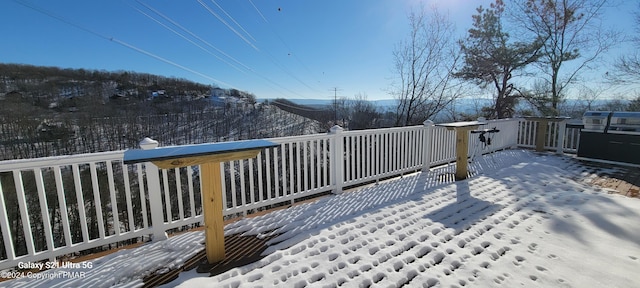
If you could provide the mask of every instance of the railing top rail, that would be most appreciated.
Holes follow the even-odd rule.
[[[46,167],[60,166],[76,164],[112,160],[123,160],[124,150],[117,150],[119,151],[114,151],[90,153],[47,157],[31,159],[21,159],[0,161],[0,172],[6,172],[14,170],[22,170]]]
[[[416,126],[394,127],[386,128],[372,129],[358,130],[344,131],[344,133],[352,134],[353,135],[357,135],[372,134],[378,131],[384,130],[386,132],[395,132],[411,130],[422,129],[425,127],[422,125],[416,125]]]
[[[292,136],[283,137],[269,138],[265,138],[264,140],[270,141],[276,143],[280,143],[295,142],[308,140],[325,138],[329,138],[331,136],[326,133],[319,133],[315,134],[306,135]]]

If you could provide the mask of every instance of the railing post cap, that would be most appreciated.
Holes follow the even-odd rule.
[[[434,122],[433,121],[428,119],[429,120],[425,120],[423,123],[424,126],[434,126]]]
[[[145,137],[139,144],[140,148],[144,150],[154,149],[154,148],[158,147],[159,142],[148,137]]]
[[[345,130],[340,126],[338,125],[334,125],[334,126],[330,128],[330,133],[333,134],[340,133]]]

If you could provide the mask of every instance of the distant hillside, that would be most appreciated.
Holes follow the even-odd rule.
[[[139,141],[145,137],[151,137],[160,141],[161,145],[174,145],[287,136],[314,133],[319,130],[317,122],[282,110],[272,106],[256,104],[255,95],[234,89],[223,89],[186,80],[126,71],[112,72],[10,64],[0,64],[0,160],[75,154],[136,148]]]
[[[27,111],[32,115],[48,114],[52,112],[62,112],[89,113],[94,116],[103,115],[112,115],[114,110],[135,109],[135,106],[155,99],[159,102],[186,101],[207,98],[217,91],[219,95],[243,99],[251,103],[255,103],[255,96],[249,93],[232,89],[227,90],[183,79],[126,71],[113,72],[81,69],[66,69],[55,67],[44,67],[16,64],[0,64],[0,100],[5,100],[20,106],[21,113]],[[156,112],[163,113],[166,107],[158,107],[159,111],[149,110],[149,105],[144,105],[144,112]],[[100,109],[94,108],[100,105]]]

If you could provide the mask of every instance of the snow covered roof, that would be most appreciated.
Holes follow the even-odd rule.
[[[265,236],[279,235],[271,240],[262,260],[211,277],[191,271],[181,273],[179,278],[169,283],[166,287],[348,287],[371,286],[379,287],[418,286],[462,287],[466,286],[489,287],[636,287],[640,281],[640,230],[636,227],[640,216],[640,199],[607,194],[605,190],[588,185],[584,179],[589,176],[586,168],[572,158],[509,149],[470,164],[473,177],[453,183],[453,166],[441,167],[349,192],[253,218],[244,219],[226,226],[225,233]],[[25,287],[44,285],[107,287],[114,285],[135,287],[142,285],[141,276],[157,270],[175,268],[202,249],[203,232],[191,232],[129,250],[120,251],[92,261],[92,268],[59,268],[41,273],[86,272],[85,278],[24,279],[0,282],[0,286]]]

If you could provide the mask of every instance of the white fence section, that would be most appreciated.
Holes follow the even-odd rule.
[[[94,248],[149,235],[163,240],[165,231],[203,222],[199,166],[171,169],[158,169],[153,165],[140,164],[126,165],[122,162],[124,150],[112,152],[34,159],[0,161],[0,229],[3,244],[0,248],[0,269],[12,268],[19,262],[47,260]],[[280,146],[263,150],[255,159],[240,160],[221,163],[223,186],[224,215],[228,217],[247,214],[276,205],[287,205],[301,199],[323,193],[340,193],[342,189],[421,170],[434,166],[455,161],[455,132],[442,127],[437,127],[428,121],[421,126],[355,131],[345,131],[336,126],[330,133],[268,139]],[[481,129],[497,128],[500,132],[492,136],[492,143],[483,147],[482,152],[486,153],[519,145],[529,147],[534,143],[535,123],[514,119],[489,121]],[[573,136],[565,137],[564,151],[575,151]],[[473,133],[470,137],[470,155],[480,144]],[[553,149],[556,144],[555,132],[549,132],[548,148]],[[575,132],[566,129],[567,136]],[[555,128],[548,131],[561,131]]]
[[[568,127],[565,122],[549,122],[547,128],[547,133],[545,136],[545,144],[544,148],[548,150],[558,151],[560,147],[557,142],[562,141],[561,152],[572,153],[577,153],[580,133],[580,128],[572,127]],[[520,119],[518,126],[517,144],[521,147],[530,148],[535,148],[537,126],[540,122],[524,119]]]

